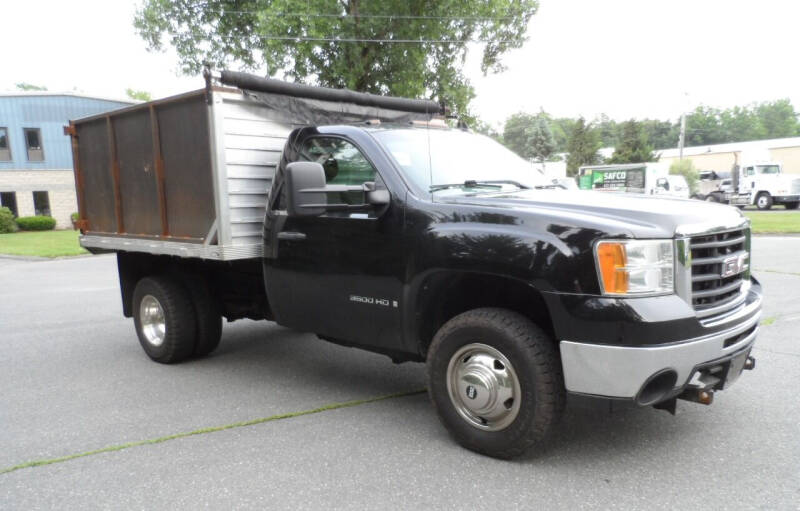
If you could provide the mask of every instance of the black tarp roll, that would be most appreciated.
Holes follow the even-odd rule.
[[[222,70],[220,82],[243,89],[277,94],[295,97],[347,103],[365,106],[417,113],[434,114],[441,113],[441,106],[433,100],[420,100],[377,95],[352,91],[347,89],[337,89],[296,84],[257,76],[241,72]]]

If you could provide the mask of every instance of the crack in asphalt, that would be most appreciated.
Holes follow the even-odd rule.
[[[335,403],[312,409],[275,415],[217,426],[210,427],[149,439],[108,446],[102,448],[59,457],[29,461],[6,468],[0,469],[0,475],[27,468],[49,465],[109,452],[113,452],[136,447],[161,443],[173,440],[194,436],[261,424],[263,423],[309,415],[397,398],[406,397],[425,393],[428,389],[418,389],[420,390],[407,391],[358,400]]]
[[[774,273],[778,274],[796,276],[800,276],[800,272],[792,272],[782,271],[767,269],[759,269],[755,268],[754,267],[753,272],[759,272]]]

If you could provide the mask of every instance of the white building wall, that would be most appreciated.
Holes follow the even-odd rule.
[[[35,171],[21,170],[1,170],[0,175],[0,192],[15,192],[19,216],[31,216],[35,215],[33,195],[33,191],[48,191],[51,213],[56,220],[56,229],[62,229],[71,228],[70,214],[77,211],[77,204],[73,170],[39,170]]]

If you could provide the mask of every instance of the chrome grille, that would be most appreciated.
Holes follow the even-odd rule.
[[[745,263],[749,266],[749,228],[716,233],[692,236],[689,241],[689,247],[691,251],[691,302],[700,317],[717,316],[729,312],[743,303],[742,285],[749,274],[746,266],[740,273],[724,277],[725,261],[747,253]]]

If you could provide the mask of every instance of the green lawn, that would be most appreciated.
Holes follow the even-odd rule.
[[[10,234],[0,234],[0,254],[27,256],[53,257],[78,255],[88,253],[78,243],[78,231],[70,230],[60,230],[56,231],[20,232]]]
[[[775,233],[800,233],[800,211],[777,211],[745,211],[744,213],[752,222],[752,231],[754,234]]]

